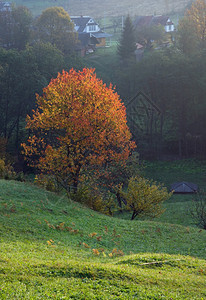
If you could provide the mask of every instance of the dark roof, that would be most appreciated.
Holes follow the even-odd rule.
[[[93,37],[94,36],[96,38],[107,38],[113,36],[110,34],[108,34],[104,32],[100,31],[98,32],[93,32],[91,33]]]
[[[171,25],[174,23],[171,21],[168,22],[169,18],[168,16],[138,16],[134,21],[133,23],[134,27],[141,26],[145,26],[160,25],[164,26],[167,25]]]
[[[74,24],[79,27],[77,31],[78,32],[83,32],[83,31],[88,23],[92,18],[88,16],[72,16],[70,17]],[[99,25],[95,22],[91,22],[91,23],[88,24],[90,25]]]
[[[198,186],[196,184],[188,182],[183,181],[181,182],[177,182],[172,184],[170,190],[174,192],[175,193],[196,193],[198,189]]]
[[[0,0],[0,11],[11,10],[11,4],[8,2],[1,2]]]
[[[151,23],[153,16],[138,16],[134,21],[134,23],[133,23],[135,27],[138,26],[149,26]]]
[[[168,24],[167,22],[169,19],[169,17],[167,16],[154,16],[152,19],[152,25],[162,25],[164,26]]]

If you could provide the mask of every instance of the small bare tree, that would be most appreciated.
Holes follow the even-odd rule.
[[[197,225],[206,230],[206,194],[204,191],[203,193],[196,195],[198,196],[194,199],[193,200],[193,204],[191,210],[190,208],[190,212]]]

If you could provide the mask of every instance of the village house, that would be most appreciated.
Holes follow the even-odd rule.
[[[11,3],[7,2],[4,2],[0,1],[0,12],[12,11],[11,10]]]
[[[80,45],[79,50],[81,51],[81,55],[83,56],[87,53],[90,53],[94,51],[96,47],[105,47],[106,45],[106,39],[111,38],[112,35],[107,33],[103,32],[99,26],[91,17],[87,16],[72,16],[70,17],[75,26],[76,27],[74,27],[78,34],[78,38],[80,42]]]
[[[137,16],[133,23],[134,28],[136,29],[139,27],[151,26],[155,26],[162,25],[164,28],[166,33],[173,32],[175,31],[175,27],[174,24],[168,16],[156,15],[158,16]]]

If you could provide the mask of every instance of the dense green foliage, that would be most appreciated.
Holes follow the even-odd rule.
[[[62,46],[61,40],[63,40],[68,51],[62,48],[58,49],[59,44],[53,40],[38,36],[37,33],[37,25],[34,27],[34,21],[31,14],[27,8],[23,7],[13,7],[11,11],[0,13],[0,38],[1,47],[0,50],[0,112],[1,116],[0,125],[0,138],[7,141],[7,151],[15,155],[19,155],[21,150],[19,146],[21,142],[27,138],[27,134],[25,131],[25,119],[27,114],[30,114],[35,105],[35,94],[41,92],[43,87],[47,85],[52,78],[56,76],[63,69],[68,70],[72,67],[79,68],[81,65],[81,59],[77,57],[74,51],[74,47],[76,42],[73,30],[73,25],[70,20],[69,15],[62,9],[55,8],[52,11],[60,13],[55,16],[56,23],[58,20],[66,20],[67,26],[63,23],[59,28],[65,27],[65,31],[62,37],[56,30],[56,35],[58,35],[59,42]],[[40,26],[41,15],[37,21]],[[41,29],[43,33],[43,24],[41,24]]]
[[[65,54],[70,54],[68,53],[74,52],[75,47],[78,42],[77,39],[77,34],[74,30],[74,25],[69,16],[67,12],[61,7],[54,7],[44,10],[35,23],[37,30],[36,35],[37,33],[37,39],[40,39],[41,41],[48,42],[55,46]]]
[[[163,48],[156,50],[145,51],[142,59],[124,68],[120,65],[120,61],[115,63],[115,54],[111,52],[110,62],[114,58],[112,64],[112,74],[110,74],[104,62],[100,68],[101,58],[100,53],[97,63],[91,62],[92,66],[97,66],[97,73],[108,81],[109,74],[116,87],[118,92],[126,104],[140,91],[144,92],[155,105],[160,109],[161,113],[156,119],[154,115],[150,117],[150,123],[145,122],[145,130],[141,130],[136,126],[136,142],[139,146],[138,150],[141,155],[147,155],[154,157],[162,158],[164,154],[174,155],[182,157],[199,157],[205,155],[206,139],[204,128],[205,128],[205,120],[204,116],[206,112],[205,99],[205,92],[206,88],[205,79],[205,68],[206,58],[204,49],[198,48],[194,55],[188,55],[184,50],[181,40],[175,40],[176,46],[171,44],[170,48]],[[139,106],[135,109],[137,121],[139,117],[138,110]],[[145,111],[145,121],[149,117]],[[188,51],[193,50],[190,47]],[[105,68],[106,72],[102,73]]]
[[[1,68],[0,79],[0,85],[1,89],[0,96],[0,111],[1,115],[0,126],[0,135],[8,140],[8,149],[14,153],[19,150],[19,145],[25,137],[25,119],[27,114],[29,114],[35,105],[35,93],[39,92],[40,93],[42,89],[49,81],[51,77],[56,76],[58,71],[62,70],[63,66],[66,66],[66,60],[60,51],[50,44],[37,43],[33,47],[31,46],[20,52],[16,50],[10,50],[0,49],[0,64]]]
[[[135,38],[134,29],[132,23],[132,21],[128,15],[125,21],[124,26],[120,40],[118,47],[118,53],[123,62],[124,63],[128,64],[133,58],[134,61],[134,52],[136,47],[135,44]]]
[[[0,14],[0,46],[5,47],[3,48],[9,49],[14,48],[20,50],[24,49],[26,45],[29,41],[31,37],[31,33],[32,15],[28,8],[21,6],[23,7],[13,7],[11,11],[1,11]]]
[[[166,34],[165,36],[165,31],[163,26],[161,25],[157,25],[153,26],[143,26],[139,28],[137,27],[135,34],[136,36],[136,41],[142,45],[144,45],[146,49],[150,49],[153,46],[154,42],[161,43],[164,41]]]

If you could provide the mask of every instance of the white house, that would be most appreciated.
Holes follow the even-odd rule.
[[[11,4],[8,2],[4,2],[0,1],[0,12],[11,11]]]
[[[102,31],[98,24],[92,18],[88,16],[72,16],[70,17],[73,22],[75,27],[74,27],[77,32],[78,32],[80,39],[83,34],[90,34],[90,37],[94,37],[97,41],[98,43],[95,45],[98,47],[105,47],[106,45],[106,38],[110,38],[112,36]]]
[[[160,25],[164,26],[165,31],[166,33],[175,31],[175,27],[174,24],[171,19],[167,16],[158,15],[156,16],[140,16],[136,17],[136,18],[133,23],[134,28],[149,26],[153,26]]]

